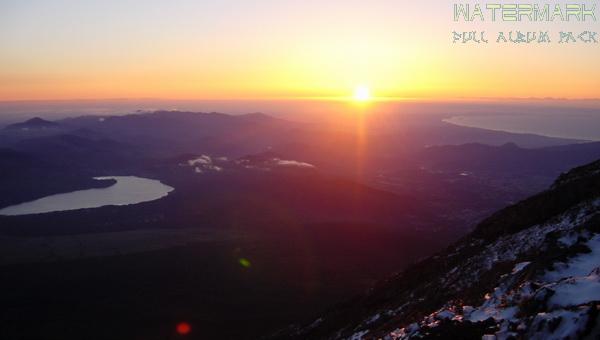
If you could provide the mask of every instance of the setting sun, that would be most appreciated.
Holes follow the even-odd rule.
[[[355,88],[353,97],[355,101],[362,101],[360,102],[368,101],[372,99],[370,90],[367,86],[361,85],[360,85]]]

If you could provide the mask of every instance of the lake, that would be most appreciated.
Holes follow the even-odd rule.
[[[108,177],[95,177],[96,180],[103,180],[112,179],[117,182],[110,187],[81,190],[47,196],[36,200],[15,205],[0,209],[0,215],[11,216],[43,213],[101,207],[110,205],[121,206],[151,201],[159,199],[168,195],[174,188],[166,185],[157,180],[143,178],[132,176],[112,176]]]

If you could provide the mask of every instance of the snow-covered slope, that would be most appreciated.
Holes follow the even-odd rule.
[[[600,299],[600,234],[596,234],[586,227],[600,205],[600,199],[575,207],[552,222],[532,227],[513,235],[504,237],[489,245],[477,256],[466,261],[442,277],[442,289],[458,290],[468,288],[483,272],[491,270],[495,263],[521,261],[501,275],[498,285],[484,295],[481,305],[470,306],[458,301],[451,301],[433,313],[405,327],[396,329],[382,338],[397,339],[418,338],[422,335],[444,335],[444,328],[451,327],[459,328],[485,324],[488,328],[481,331],[493,339],[504,339],[524,337],[531,339],[578,339],[589,333],[598,321],[598,306]],[[555,254],[563,254],[564,259],[551,261]],[[539,251],[549,251],[553,254],[540,254]]]
[[[464,339],[599,339],[600,332],[600,160],[561,176],[549,190],[498,212],[480,224],[473,233],[437,255],[421,262],[375,287],[366,294],[335,308],[304,326],[290,327],[275,336],[283,337],[337,339],[419,339],[423,338]]]

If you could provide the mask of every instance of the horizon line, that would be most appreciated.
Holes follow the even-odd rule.
[[[92,98],[80,98],[58,99],[54,98],[42,99],[0,99],[0,104],[5,103],[24,103],[47,102],[83,102],[106,101],[135,101],[146,100],[169,101],[188,101],[221,102],[240,102],[245,101],[249,102],[274,101],[321,101],[344,102],[354,102],[353,98],[346,96],[306,96],[302,97],[271,97],[249,98],[179,98],[157,97],[136,97]],[[411,97],[389,96],[376,96],[369,101],[374,103],[381,102],[410,101],[435,102],[454,101],[556,101],[587,102],[600,101],[600,97],[566,98],[568,97],[463,97]]]

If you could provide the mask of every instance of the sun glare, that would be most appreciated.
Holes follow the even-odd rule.
[[[361,85],[360,85],[355,88],[353,97],[355,101],[363,102],[368,101],[372,99],[370,90],[367,86]]]

